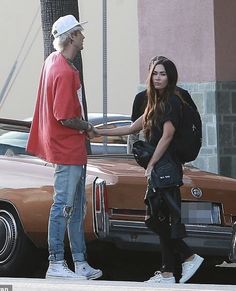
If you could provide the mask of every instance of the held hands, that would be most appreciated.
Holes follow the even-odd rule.
[[[93,139],[95,137],[100,136],[104,136],[109,135],[108,132],[112,131],[108,129],[99,129],[95,128],[92,124],[89,124],[89,126],[87,130],[87,135],[89,139]]]
[[[89,139],[93,139],[94,137],[99,135],[98,132],[98,130],[91,124],[90,123],[90,127],[87,131],[87,135]]]
[[[91,131],[87,131],[87,135],[89,139],[93,139],[95,135],[93,130],[89,130]]]

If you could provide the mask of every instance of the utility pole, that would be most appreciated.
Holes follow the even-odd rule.
[[[107,0],[103,0],[103,44],[103,121],[106,126],[107,123]],[[104,149],[104,153],[107,153],[107,137],[105,136],[103,140]]]

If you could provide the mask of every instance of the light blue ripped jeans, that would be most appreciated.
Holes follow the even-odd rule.
[[[55,165],[54,182],[54,192],[53,203],[51,207],[49,219],[48,230],[49,261],[53,261],[64,260],[64,240],[66,228],[67,228],[70,245],[73,261],[84,261],[86,256],[86,247],[84,237],[84,227],[85,195],[85,174],[86,170],[85,166],[75,165]]]

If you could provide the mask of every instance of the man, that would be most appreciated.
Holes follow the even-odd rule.
[[[60,18],[53,24],[52,31],[54,38],[53,44],[56,51],[50,54],[45,61],[41,74],[36,105],[27,147],[27,151],[55,165],[54,184],[54,195],[49,217],[48,234],[49,260],[49,267],[46,274],[46,278],[54,278],[95,279],[102,276],[102,270],[91,268],[86,260],[86,249],[84,237],[84,226],[83,226],[85,202],[85,172],[87,160],[86,141],[87,136],[92,136],[93,128],[91,124],[84,120],[84,112],[82,102],[82,92],[80,79],[78,70],[74,67],[72,62],[83,47],[84,36],[82,32],[84,22],[79,23],[72,14]],[[66,229],[67,229],[73,261],[75,266],[75,272],[71,271],[64,260],[64,238]]]

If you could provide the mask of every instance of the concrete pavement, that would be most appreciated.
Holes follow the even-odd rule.
[[[236,291],[236,286],[232,285],[189,284],[165,284],[159,285],[149,284],[141,282],[111,281],[105,281],[101,280],[93,281],[63,280],[49,279],[42,279],[20,278],[10,278],[2,277],[0,280],[0,291],[41,291],[45,290],[50,291],[69,291],[73,290],[84,291],[94,291],[96,288],[96,291],[108,291],[112,290],[117,291],[152,291],[156,290],[161,291],[192,291],[196,290],[201,291],[201,290],[208,291]],[[13,285],[12,290],[8,289],[4,289],[5,285]]]

